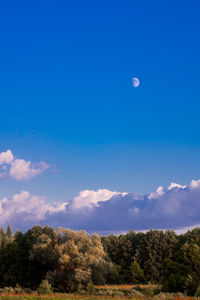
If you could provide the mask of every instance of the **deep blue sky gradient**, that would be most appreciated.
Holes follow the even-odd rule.
[[[0,2],[0,99],[1,103],[0,132],[0,152],[11,148],[17,157],[33,161],[44,160],[58,169],[58,173],[49,172],[27,183],[4,180],[0,182],[0,194],[5,195],[12,194],[22,189],[27,189],[34,194],[46,195],[49,200],[67,200],[76,195],[80,190],[106,188],[113,190],[144,194],[153,190],[159,185],[167,186],[171,181],[187,184],[192,178],[199,179],[200,161],[200,122],[199,118],[200,104],[200,23],[199,19],[200,1],[174,1],[170,0],[158,1],[141,0],[121,1],[106,0],[98,1],[59,1],[18,1],[8,1]],[[142,83],[137,89],[132,87],[132,79],[135,75]]]

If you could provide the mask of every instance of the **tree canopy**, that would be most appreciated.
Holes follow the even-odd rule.
[[[0,228],[0,287],[21,285],[21,286],[33,289],[43,286],[46,279],[55,291],[74,291],[85,286],[89,283],[98,284],[148,283],[149,282],[163,285],[163,291],[176,292],[187,292],[187,294],[192,295],[199,293],[200,287],[200,229],[198,228],[181,235],[177,235],[174,231],[167,231],[151,230],[145,233],[137,233],[133,231],[118,236],[114,235],[105,236],[101,237],[96,234],[89,234],[84,231],[74,231],[69,229],[59,228],[56,230],[48,226],[43,227],[36,225],[31,229],[24,233],[18,231],[13,234],[10,226],[8,226],[6,232]]]

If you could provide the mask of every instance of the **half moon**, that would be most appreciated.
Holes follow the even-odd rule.
[[[139,86],[140,82],[138,78],[135,77],[132,79],[133,83],[133,87],[137,88]]]

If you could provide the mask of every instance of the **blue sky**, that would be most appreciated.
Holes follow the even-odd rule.
[[[39,176],[34,176],[29,180],[21,180],[8,176],[0,180],[0,199],[18,194],[24,189],[34,195],[46,196],[49,202],[63,202],[72,200],[80,191],[105,189],[113,191],[147,195],[161,185],[167,188],[172,181],[186,186],[194,179],[199,180],[200,158],[200,126],[199,117],[200,101],[199,77],[200,61],[200,40],[199,1],[150,1],[146,0],[136,1],[58,1],[9,1],[0,3],[0,97],[1,101],[0,134],[0,153],[10,149],[15,157],[33,162],[45,161],[48,166]],[[140,80],[140,86],[133,89],[132,80],[136,75]]]

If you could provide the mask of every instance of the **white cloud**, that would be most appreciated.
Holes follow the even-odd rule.
[[[8,150],[5,152],[0,153],[0,165],[2,165],[2,170],[4,171],[0,173],[0,178],[7,177],[7,176],[17,180],[28,180],[35,177],[39,175],[47,169],[49,168],[48,164],[44,162],[43,161],[36,164],[32,164],[31,161],[26,161],[23,159],[16,159],[11,151],[12,150]]]
[[[184,185],[182,185],[175,183],[174,183],[173,182],[169,185],[168,190],[170,190],[174,188],[179,188],[184,189],[188,186]]]
[[[37,223],[37,222],[45,219],[47,214],[51,215],[59,212],[64,211],[67,204],[66,202],[60,203],[48,203],[45,197],[37,196],[33,196],[27,191],[22,191],[18,194],[16,194],[10,198],[3,198],[0,202],[0,226],[3,226],[9,223],[13,224],[13,222],[17,226],[24,225],[26,226],[29,222],[33,222],[33,224]]]
[[[96,191],[92,190],[85,190],[80,192],[78,196],[74,198],[71,204],[71,208],[74,209],[80,209],[84,207],[89,207],[91,208],[95,206],[99,206],[99,202],[104,201],[106,201],[113,197],[115,195],[124,195],[127,193],[121,193],[104,189],[100,189]]]
[[[14,157],[11,151],[12,150],[8,150],[5,152],[0,153],[0,165],[5,164],[11,164],[14,159]]]
[[[162,186],[159,186],[156,190],[156,191],[150,193],[150,195],[148,197],[149,200],[153,199],[157,199],[158,198],[164,194],[164,190]]]
[[[192,180],[189,186],[192,188],[196,188],[200,187],[200,180]]]
[[[11,177],[17,180],[28,180],[40,174],[45,170],[49,167],[48,166],[45,162],[40,162],[37,166],[33,166],[30,161],[26,161],[22,159],[15,159],[12,163],[11,165],[10,172],[9,171],[10,177]]]

